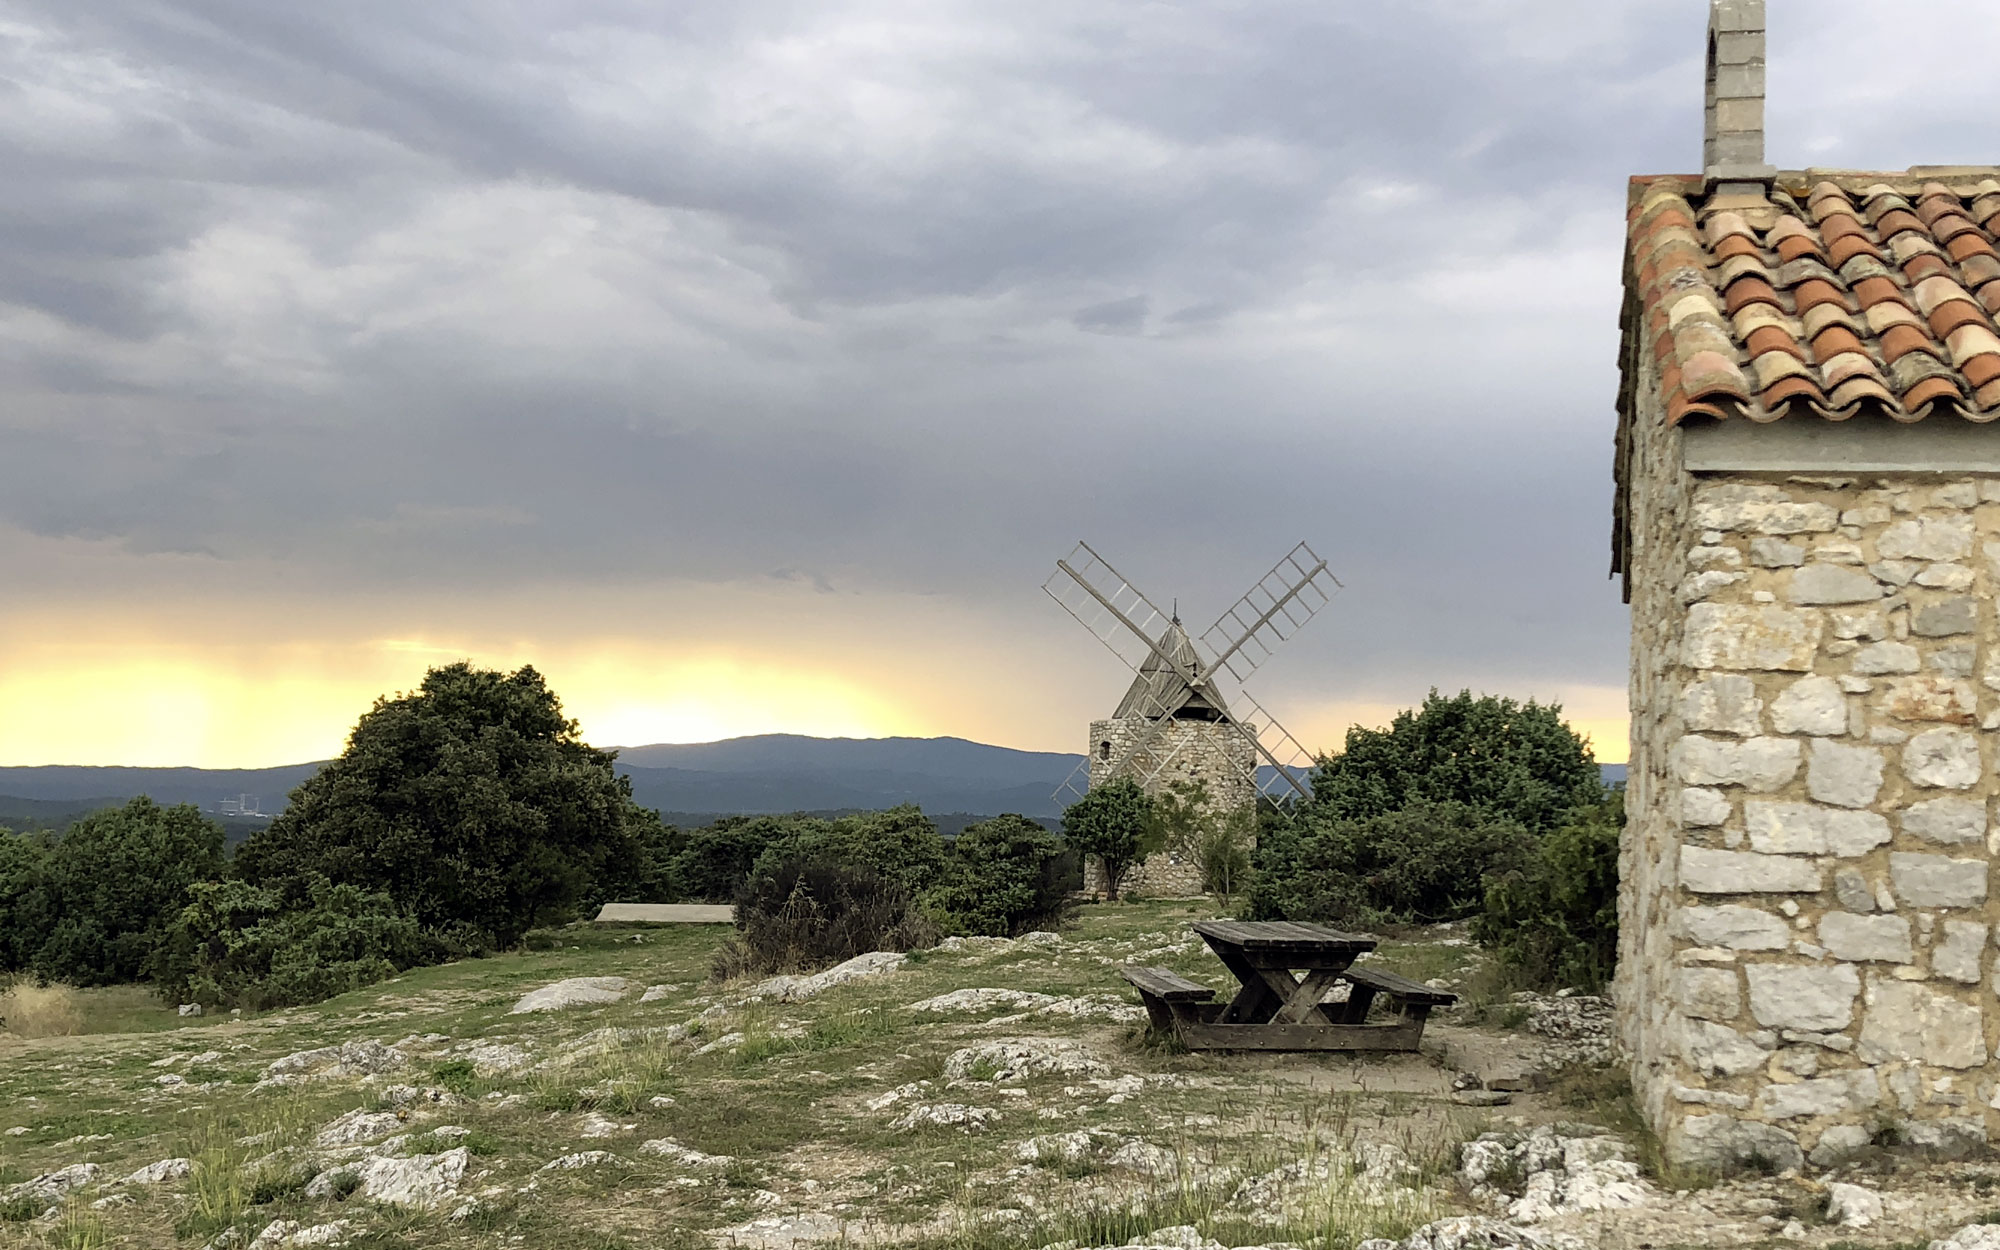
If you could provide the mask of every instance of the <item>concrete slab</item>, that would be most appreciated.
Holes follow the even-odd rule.
[[[594,920],[601,923],[712,924],[734,924],[734,907],[729,905],[606,903]]]

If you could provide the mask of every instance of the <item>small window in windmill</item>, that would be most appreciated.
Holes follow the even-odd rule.
[[[1099,746],[1100,759],[1108,761],[1111,757],[1112,749],[1112,744],[1109,740],[1100,742],[1100,748]]]

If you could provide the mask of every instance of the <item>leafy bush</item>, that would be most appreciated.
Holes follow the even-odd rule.
[[[511,675],[459,663],[431,670],[417,692],[378,700],[352,731],[346,750],[296,790],[282,815],[247,841],[237,856],[243,878],[299,906],[316,880],[390,897],[399,912],[467,947],[510,945],[535,923],[566,918],[596,897],[605,882],[629,880],[639,868],[637,831],[650,820],[631,800],[629,781],[613,772],[614,754],[589,747],[536,670],[526,666]]]
[[[1165,832],[1156,819],[1152,801],[1131,778],[1119,778],[1091,788],[1080,800],[1066,808],[1063,817],[1064,832],[1071,846],[1082,855],[1096,855],[1103,869],[1107,896],[1115,902],[1121,884],[1129,869],[1161,845]]]
[[[311,884],[306,907],[291,907],[281,893],[234,880],[194,886],[194,899],[177,920],[162,947],[157,971],[163,990],[176,1001],[253,1010],[314,1002],[377,982],[409,968],[443,961],[464,952],[399,910],[386,894],[365,892],[352,885],[332,885],[322,880]]]
[[[1200,866],[1204,891],[1225,896],[1235,895],[1247,875],[1260,811],[1254,806],[1218,811],[1204,781],[1175,781],[1151,798],[1151,817],[1155,826],[1154,841],[1163,849],[1175,852]]]
[[[1490,879],[1482,913],[1474,920],[1473,937],[1492,949],[1503,971],[1521,988],[1550,989],[1566,987],[1594,990],[1608,983],[1615,966],[1617,943],[1618,855],[1621,829],[1626,821],[1622,788],[1600,803],[1577,810],[1565,824],[1544,837],[1521,867]]]
[[[810,971],[875,950],[910,950],[936,943],[936,928],[917,912],[907,889],[872,868],[845,864],[825,857],[790,856],[772,861],[765,857],[736,899],[736,935],[718,952],[714,972],[720,979],[740,975]]]
[[[1590,748],[1561,718],[1559,705],[1461,693],[1446,699],[1433,690],[1420,709],[1399,713],[1388,730],[1349,729],[1343,754],[1322,759],[1313,771],[1310,807],[1339,820],[1367,820],[1421,804],[1458,804],[1541,833],[1553,828],[1576,806],[1597,803],[1604,788]]]
[[[0,974],[25,969],[55,924],[46,879],[46,858],[52,838],[44,834],[15,834],[0,828]]]
[[[1266,828],[1257,850],[1248,906],[1252,916],[1342,923],[1431,922],[1464,918],[1481,909],[1486,874],[1519,868],[1532,856],[1535,837],[1523,826],[1459,803],[1421,803],[1361,820],[1337,818],[1316,805],[1307,805],[1289,825]]]
[[[38,863],[26,869],[36,882],[10,906],[38,915],[45,923],[26,932],[44,935],[24,962],[41,978],[92,986],[139,979],[170,924],[189,902],[191,888],[222,873],[224,830],[187,804],[166,809],[141,796],[123,806],[92,813],[46,844]],[[21,854],[17,844],[9,856]]]
[[[1069,889],[1074,857],[1056,836],[1023,815],[1004,815],[968,826],[955,840],[943,881],[924,896],[924,907],[945,934],[1013,937],[1033,929],[1058,927],[1074,908]]]
[[[655,846],[648,901],[726,903],[736,898],[759,856],[774,844],[793,836],[797,824],[811,817],[749,817],[727,817],[701,828],[667,831]]]

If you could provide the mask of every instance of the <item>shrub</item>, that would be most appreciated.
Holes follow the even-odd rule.
[[[946,934],[1012,937],[1034,929],[1059,927],[1074,908],[1069,887],[1073,857],[1054,834],[1021,815],[1005,815],[967,826],[955,840],[943,881],[924,896],[924,908]]]
[[[826,858],[795,856],[768,862],[762,859],[736,899],[736,934],[718,954],[714,970],[719,979],[740,975],[811,971],[875,950],[908,950],[935,944],[936,928],[913,909],[911,896],[902,886],[868,867],[852,866]]]
[[[1084,796],[1065,810],[1063,817],[1064,832],[1071,846],[1083,855],[1096,855],[1103,869],[1107,896],[1115,902],[1123,879],[1131,867],[1160,846],[1164,832],[1154,815],[1152,801],[1131,778],[1119,778],[1091,788]]]
[[[28,982],[18,982],[0,992],[0,1029],[22,1038],[33,1038],[75,1035],[82,1031],[82,1016],[74,990],[62,984],[38,985]]]
[[[1482,907],[1486,873],[1519,868],[1533,852],[1534,837],[1525,828],[1461,803],[1421,804],[1366,819],[1340,819],[1315,806],[1304,809],[1290,824],[1266,828],[1256,854],[1248,907],[1253,916],[1339,923],[1431,922],[1464,918]]]
[[[238,851],[238,868],[250,884],[276,890],[292,905],[303,905],[312,883],[320,880],[391,898],[397,910],[467,946],[509,946],[536,923],[565,919],[597,896],[604,882],[629,880],[639,868],[637,831],[649,822],[613,768],[614,753],[592,749],[534,668],[504,674],[459,663],[431,670],[417,692],[379,700],[354,728],[345,751],[296,790],[284,812]]]
[[[463,953],[463,949],[402,913],[386,895],[319,881],[310,886],[307,906],[295,909],[277,892],[236,881],[201,884],[162,946],[157,977],[173,1000],[252,1010],[314,1002],[371,984],[412,967],[439,962]]]
[[[1204,781],[1176,781],[1151,799],[1151,817],[1156,827],[1155,840],[1161,848],[1175,852],[1200,866],[1203,890],[1229,897],[1240,888],[1249,868],[1249,854],[1259,818],[1258,807],[1250,806],[1218,811]]]
[[[94,986],[140,978],[169,925],[188,903],[193,885],[220,876],[223,866],[224,830],[188,805],[165,808],[142,796],[124,806],[91,813],[46,845],[38,867],[40,907],[49,924],[27,963],[41,978]]]
[[[46,879],[46,858],[52,838],[45,834],[15,834],[0,828],[0,974],[25,969],[55,924]]]
[[[1589,746],[1561,718],[1561,706],[1462,693],[1446,699],[1433,690],[1420,709],[1399,713],[1388,730],[1350,729],[1342,755],[1322,759],[1313,771],[1311,807],[1337,819],[1368,820],[1420,804],[1458,804],[1541,833],[1553,828],[1577,805],[1596,803],[1604,789]]]
[[[1577,810],[1567,823],[1544,837],[1521,867],[1490,879],[1481,913],[1474,921],[1473,936],[1492,950],[1509,980],[1523,988],[1550,989],[1566,987],[1595,990],[1608,983],[1616,964],[1618,858],[1625,799],[1621,788],[1600,803]]]

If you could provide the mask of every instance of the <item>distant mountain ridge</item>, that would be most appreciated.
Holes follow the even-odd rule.
[[[868,810],[912,802],[932,813],[1060,815],[1054,793],[1083,760],[1079,754],[1023,751],[953,737],[853,739],[771,733],[696,744],[659,744],[619,748],[618,771],[631,778],[635,797],[643,806],[677,814],[759,814],[842,809]],[[166,804],[188,802],[215,813],[222,801],[246,794],[260,800],[265,815],[281,811],[289,794],[323,765],[323,761],[261,769],[144,768],[79,766],[0,767],[0,811],[12,816],[48,805],[106,804],[144,793]],[[1606,783],[1624,780],[1625,765],[1603,765]]]

